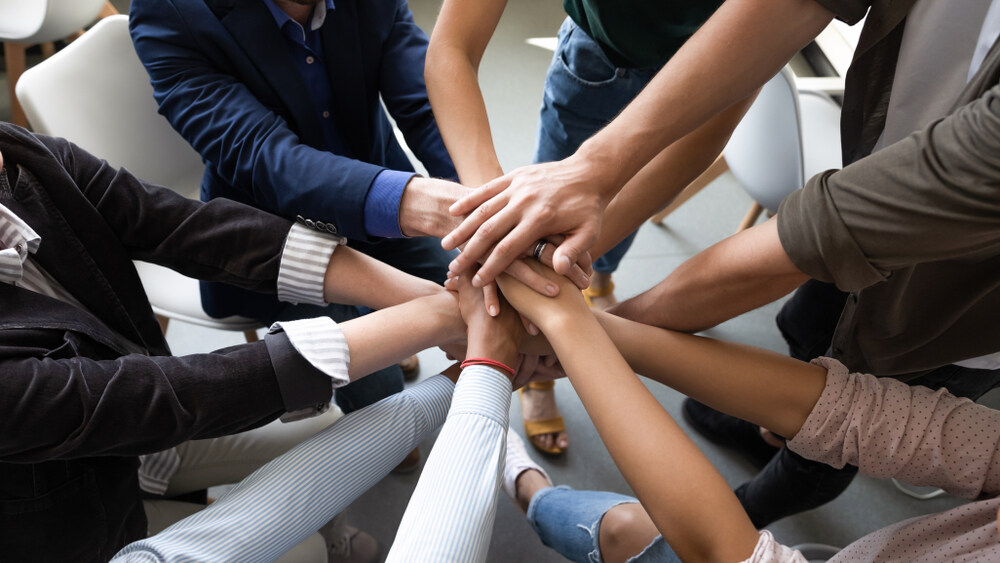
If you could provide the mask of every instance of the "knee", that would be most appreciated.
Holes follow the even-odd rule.
[[[603,561],[610,563],[624,562],[640,553],[660,534],[649,516],[639,503],[629,503],[615,506],[608,510],[602,519],[599,531],[599,544]]]

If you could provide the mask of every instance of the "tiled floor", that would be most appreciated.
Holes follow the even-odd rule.
[[[530,163],[542,82],[551,53],[525,43],[526,38],[554,35],[564,15],[558,2],[511,0],[483,61],[480,74],[502,164],[508,169]],[[751,200],[727,174],[694,198],[660,226],[644,225],[616,277],[619,297],[628,297],[649,288],[697,251],[731,234],[741,219]],[[911,500],[897,492],[889,482],[859,477],[843,496],[827,506],[776,523],[770,528],[783,543],[816,542],[843,545],[872,530],[908,517],[953,506],[962,501],[947,497],[926,501]],[[629,489],[614,466],[568,381],[557,383],[559,403],[573,442],[565,457],[540,460],[557,484],[627,493]],[[390,476],[358,500],[350,510],[351,522],[375,535],[384,546],[390,545],[405,505],[420,473],[404,476]],[[511,501],[500,499],[489,562],[531,562],[562,561],[561,557],[542,545]],[[706,334],[784,352],[785,348],[772,320],[780,304],[773,304],[726,323]],[[201,352],[241,342],[241,335],[208,331],[175,322],[167,334],[175,353]],[[753,468],[736,457],[696,437],[696,441],[732,486],[750,478]],[[440,0],[413,0],[409,3],[419,24],[430,31],[440,5]],[[681,395],[665,387],[651,382],[650,389],[670,413],[679,419]],[[439,351],[423,351],[421,378],[434,373],[447,363]],[[9,119],[5,82],[0,85],[0,119]],[[514,427],[520,430],[520,409],[515,398],[510,412]],[[432,439],[421,446],[426,454],[433,447]],[[127,1],[114,2],[124,12]]]

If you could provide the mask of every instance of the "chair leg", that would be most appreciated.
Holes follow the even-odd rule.
[[[737,232],[743,231],[753,226],[763,211],[762,207],[758,202],[754,202],[748,211],[740,225]]]
[[[168,326],[170,319],[167,317],[160,315],[156,315],[157,321],[164,336],[166,336]]]
[[[729,170],[728,165],[721,154],[707,169],[686,187],[674,199],[667,207],[650,218],[650,223],[659,224],[670,214],[712,182],[724,173]]]
[[[11,42],[4,42],[5,57],[12,115],[12,123],[24,127],[28,126],[27,120],[22,108],[16,97],[15,89],[17,81],[21,75],[26,69],[26,51],[27,45]]]
[[[43,57],[44,58],[48,58],[55,54],[56,50],[55,44],[52,42],[47,42],[40,45]]]
[[[98,19],[102,19],[114,15],[118,15],[119,13],[115,7],[113,6],[111,2],[106,2],[104,6],[98,15]]]
[[[248,330],[243,332],[247,342],[250,343],[256,342],[259,340],[258,335],[256,330]]]

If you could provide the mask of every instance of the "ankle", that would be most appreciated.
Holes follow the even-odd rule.
[[[531,500],[538,491],[553,486],[549,479],[539,471],[535,469],[526,469],[515,479],[516,495],[516,499],[517,503],[523,512],[527,512]]]
[[[591,277],[590,287],[594,289],[599,289],[604,288],[610,285],[612,281],[612,272],[602,272],[594,271]]]

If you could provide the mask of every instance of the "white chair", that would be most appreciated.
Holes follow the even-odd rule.
[[[157,111],[149,79],[135,52],[129,35],[127,15],[117,15],[103,19],[81,37],[55,55],[25,72],[17,87],[17,95],[35,132],[65,137],[115,166],[124,167],[141,178],[168,187],[188,197],[197,197],[204,166],[200,157]],[[169,318],[211,328],[244,332],[248,341],[255,341],[260,323],[243,317],[211,318],[202,311],[198,282],[166,268],[143,262],[135,263],[154,311],[160,318],[164,332]]]
[[[755,202],[737,230],[743,230],[753,225],[764,209],[774,214],[784,197],[803,186],[806,180],[822,170],[842,168],[839,126],[841,107],[825,93],[797,89],[792,71],[787,66],[766,84],[734,132],[721,157],[680,195],[674,203],[651,219],[655,223],[659,223],[681,203],[729,169]]]
[[[787,66],[766,84],[734,132],[723,153],[730,170],[738,181],[755,201],[739,230],[752,226],[763,209],[773,215],[786,196],[804,185],[805,181],[821,171],[842,168],[840,133],[840,106],[827,95],[819,92],[797,90],[791,70]]]
[[[12,112],[12,122],[22,126],[28,125],[15,97],[15,85],[26,68],[26,48],[31,45],[44,44],[71,36],[100,17],[117,13],[107,0],[0,0],[0,40],[4,45]],[[48,56],[55,50],[50,46],[42,51]]]

